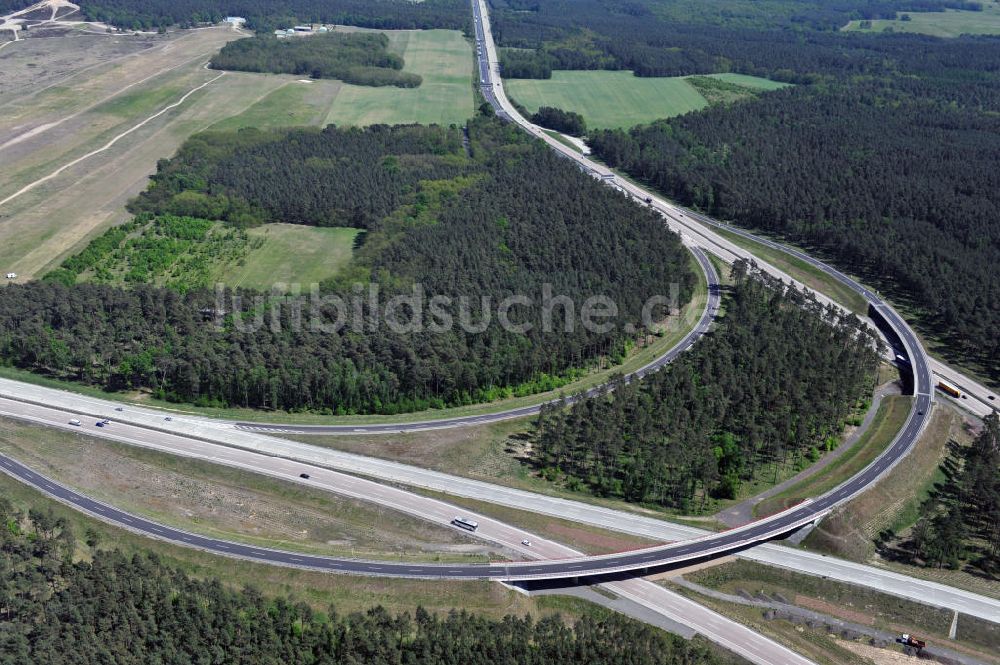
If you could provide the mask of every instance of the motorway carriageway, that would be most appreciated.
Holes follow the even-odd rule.
[[[114,413],[116,402],[0,379],[0,413],[65,430],[85,433],[134,445],[241,467],[264,475],[289,464],[300,466],[291,479],[297,482],[299,470],[311,473],[315,481],[318,471],[332,470],[397,486],[416,487],[528,511],[665,542],[697,538],[708,532],[640,514],[511,488],[391,461],[224,427],[214,427],[198,419],[175,417],[171,423],[165,423],[161,412],[131,408]],[[766,542],[737,554],[743,558],[859,585],[939,607],[943,607],[982,618],[1000,620],[1000,602],[962,590],[880,569]],[[109,427],[94,428],[93,421],[107,416],[115,418]],[[358,496],[380,502],[385,498],[369,489]],[[84,421],[79,428],[66,424],[74,416]],[[36,409],[49,410],[47,416]]]
[[[366,500],[444,526],[458,515],[478,521],[479,529],[472,536],[500,544],[520,556],[531,559],[574,559],[584,556],[580,552],[483,515],[479,515],[439,500],[356,476],[244,450],[163,434],[153,440],[135,440],[133,436],[147,431],[121,424],[98,429],[82,423],[78,428],[65,424],[65,412],[49,407],[0,400],[0,413],[11,413],[10,406],[20,407],[11,415],[30,422],[51,425],[71,431],[93,432],[110,439],[249,470],[346,496]],[[91,499],[31,470],[9,457],[0,456],[0,470],[36,487],[70,506],[143,535],[219,554],[278,565],[380,576],[381,562],[321,558],[323,564],[316,569],[314,557],[295,552],[280,551],[210,538],[159,524]],[[646,580],[625,579],[601,583],[607,591],[688,629],[686,635],[697,633],[761,665],[808,665],[809,661],[773,641],[682,596]],[[618,609],[643,620],[644,614],[626,606]],[[411,575],[418,575],[419,566],[411,565]],[[309,479],[300,478],[307,471]]]
[[[754,542],[776,522],[781,522],[786,530],[813,520],[815,513],[801,506],[775,517],[734,530],[705,536],[699,539],[616,554],[538,562],[514,562],[499,564],[430,564],[369,561],[286,552],[220,540],[190,533],[132,515],[86,496],[39,474],[12,458],[0,455],[2,470],[67,504],[134,531],[212,552],[263,562],[336,572],[415,578],[480,579],[508,581],[566,578],[639,570],[701,558],[716,551],[726,551]],[[214,462],[288,479],[304,473],[313,478],[325,478],[329,489],[343,495],[376,502],[419,517],[429,518],[425,507],[415,511],[412,507],[412,494],[380,483],[278,457],[270,457],[260,453],[115,422],[101,428],[67,425],[69,414],[59,408],[0,399],[0,414],[36,423],[95,434],[123,442]],[[534,554],[529,548],[515,547],[523,554]]]

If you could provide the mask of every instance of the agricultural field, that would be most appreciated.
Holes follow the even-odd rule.
[[[983,2],[983,11],[978,12],[972,11],[948,10],[941,12],[908,12],[900,13],[895,20],[852,21],[842,29],[848,31],[875,32],[900,32],[919,33],[946,38],[957,37],[964,34],[1000,35],[1000,2]],[[909,20],[901,20],[904,14],[909,16]]]
[[[419,88],[401,90],[382,88],[374,88],[345,84],[335,99],[325,120],[326,124],[349,125],[365,125],[379,123],[463,124],[474,112],[474,99],[472,86],[473,62],[471,47],[460,32],[445,30],[399,31],[387,32],[390,38],[390,49],[403,56],[405,63],[403,71],[420,75],[424,80]]]
[[[97,37],[45,39],[44,50],[28,39],[0,51],[0,163],[4,164],[0,187],[0,267],[28,279],[46,274],[110,226],[127,221],[124,203],[144,188],[159,159],[170,156],[189,135],[211,128],[412,122],[461,123],[473,113],[471,48],[458,31],[390,31],[390,49],[406,58],[406,70],[423,75],[424,85],[415,89],[381,89],[345,85],[337,81],[300,82],[297,77],[237,72],[219,72],[206,69],[205,62],[226,43],[240,35],[226,28],[213,28],[158,36],[123,37],[101,41]],[[28,85],[36,70],[45,73],[41,85]]]
[[[351,260],[355,241],[361,230],[352,228],[326,228],[277,223],[247,230],[218,221],[170,215],[153,216],[144,213],[130,221],[109,229],[95,239],[81,252],[64,261],[59,270],[47,276],[66,282],[94,282],[116,284],[155,284],[184,292],[197,288],[210,288],[219,283],[271,292],[278,285],[299,284],[306,288],[332,276]]]
[[[333,80],[311,80],[288,76],[271,76],[282,81],[282,86],[244,112],[217,124],[213,129],[233,129],[247,126],[276,127],[306,124],[365,125],[379,123],[463,124],[473,113],[473,91],[471,86],[473,63],[470,47],[460,32],[445,30],[422,31],[387,31],[390,41],[389,50],[402,56],[405,62],[403,71],[419,75],[424,80],[419,87],[406,89],[390,87],[378,88],[348,84]]]
[[[512,79],[505,83],[508,94],[533,113],[541,106],[552,106],[582,114],[591,128],[626,128],[658,119],[680,115],[706,107],[710,102],[686,77],[640,78],[627,71],[553,71],[551,80]],[[781,83],[750,76],[730,74],[711,75],[711,77],[746,88],[748,94],[783,87]]]

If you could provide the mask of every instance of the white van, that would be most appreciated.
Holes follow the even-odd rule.
[[[73,426],[80,426],[82,422],[78,419],[73,419],[69,420],[69,424]]]

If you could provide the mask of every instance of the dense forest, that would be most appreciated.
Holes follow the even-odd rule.
[[[598,0],[561,0],[496,0],[495,27],[508,76],[548,77],[552,69],[632,68],[637,76],[673,76],[732,71],[798,84],[793,88],[761,95],[752,103],[730,103],[630,130],[593,133],[591,144],[600,158],[660,188],[667,195],[710,214],[796,242],[859,275],[909,308],[920,330],[943,342],[942,352],[967,363],[993,382],[1000,381],[1000,295],[993,268],[1000,263],[1000,134],[995,110],[1000,107],[1000,39],[970,36],[946,40],[918,34],[874,35],[838,32],[848,20],[894,16],[899,11],[979,10],[978,3],[950,2],[780,0],[755,6],[737,1],[605,2]],[[736,99],[736,95],[713,87],[706,96],[723,103]]]
[[[0,0],[0,13],[4,14],[26,8],[36,3],[32,0]]]
[[[279,39],[270,35],[262,35],[228,43],[210,60],[210,66],[215,69],[290,74],[315,78],[333,78],[357,85],[377,86],[418,87],[422,81],[420,76],[399,71],[404,67],[404,59],[388,50],[389,40],[384,33],[328,33],[296,38]]]
[[[360,226],[368,232],[351,266],[322,286],[322,294],[351,305],[358,299],[354,284],[375,283],[381,288],[374,306],[366,300],[360,325],[349,307],[323,306],[321,323],[343,325],[335,331],[311,325],[312,294],[270,300],[246,291],[234,305],[229,292],[220,308],[213,293],[193,288],[184,294],[143,284],[127,290],[112,285],[76,284],[76,274],[100,268],[102,254],[121,251],[122,235],[100,239],[43,281],[8,287],[0,301],[0,358],[8,364],[111,389],[146,389],[163,398],[204,404],[315,410],[326,413],[395,412],[469,403],[552,388],[599,358],[621,359],[643,324],[641,313],[648,297],[678,293],[680,304],[690,299],[695,279],[687,252],[654,214],[605,187],[511,126],[481,117],[469,122],[470,157],[459,129],[413,126],[211,133],[192,137],[172,160],[163,160],[147,192],[133,203],[142,218],[168,220],[154,226],[166,252],[180,240],[174,227],[187,219],[193,231],[204,232],[203,218],[245,225],[271,221]],[[377,314],[395,296],[412,294],[419,286],[427,305],[418,313],[404,307],[402,331],[383,324]],[[618,314],[602,321],[611,329],[589,329],[580,322],[585,299],[602,294],[617,306]],[[573,329],[563,330],[565,308],[557,305],[546,326],[545,288],[574,302]],[[516,293],[532,300],[510,309],[512,322],[531,326],[524,332],[501,325],[498,303]],[[151,271],[163,262],[139,252],[131,269]],[[439,312],[430,306],[435,295],[450,299]],[[661,320],[667,309],[657,304],[651,320]]]
[[[885,51],[892,52],[899,41],[873,35],[836,33],[849,19],[893,17],[897,10],[942,10],[947,7],[982,8],[976,3],[929,0],[925,2],[849,0],[830,2],[803,0],[781,0],[755,5],[737,0],[718,0],[709,4],[692,0],[607,2],[603,0],[494,0],[493,32],[503,57],[504,76],[512,77],[548,78],[551,69],[630,69],[638,76],[674,76],[731,71],[774,78],[795,83],[813,80],[817,75],[884,67]],[[928,45],[940,40],[912,35],[899,38]]]
[[[87,19],[105,22],[123,29],[152,29],[177,25],[189,27],[202,23],[217,23],[227,16],[232,15],[248,18],[248,27],[259,32],[269,32],[276,28],[287,28],[302,22],[344,24],[383,29],[418,29],[441,28],[465,30],[471,22],[471,10],[466,0],[424,0],[420,3],[401,0],[79,0],[79,4]]]
[[[1000,578],[1000,416],[996,412],[984,419],[983,429],[971,446],[961,447],[952,442],[950,454],[942,466],[944,481],[938,484],[920,508],[920,519],[902,543],[890,543],[891,534],[881,534],[880,553],[885,557],[928,566],[958,568],[965,562],[979,573],[994,579]]]
[[[638,381],[616,385],[611,393],[578,401],[568,408],[558,404],[544,408],[537,421],[530,455],[544,478],[598,495],[692,511],[700,510],[710,497],[736,498],[741,483],[772,474],[792,460],[816,460],[821,451],[835,444],[846,419],[857,406],[870,399],[881,344],[874,331],[852,315],[846,317],[760,271],[752,264],[738,262],[733,268],[734,286],[725,298],[725,316],[712,333],[665,368]]]
[[[983,85],[910,80],[888,83],[876,80],[848,85],[787,90],[763,95],[754,104],[737,104],[635,128],[592,133],[590,146],[609,164],[649,182],[679,202],[742,225],[774,233],[816,250],[905,302],[917,313],[920,326],[948,342],[949,353],[974,363],[995,380],[1000,379],[1000,291],[997,287],[996,266],[1000,264],[1000,118],[977,107],[1000,103],[1000,82]]]
[[[530,116],[531,122],[553,130],[574,136],[583,136],[586,132],[586,124],[583,116],[577,113],[553,107],[541,106],[538,111]]]
[[[735,661],[706,647],[615,614],[584,617],[569,627],[557,615],[537,620],[509,615],[498,621],[455,610],[444,616],[433,615],[418,607],[413,614],[392,615],[381,607],[341,616],[333,606],[322,612],[283,597],[268,597],[251,588],[235,591],[217,579],[196,579],[163,563],[155,554],[127,556],[116,550],[97,550],[88,561],[74,557],[75,539],[69,524],[44,510],[18,511],[0,497],[0,620],[0,665],[147,665],[151,663],[276,664],[333,664],[396,665],[400,663],[483,665],[514,663],[521,665],[653,665],[720,664]]]

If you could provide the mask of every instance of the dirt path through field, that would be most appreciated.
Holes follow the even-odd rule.
[[[41,184],[55,178],[63,172],[79,163],[111,148],[121,139],[136,131],[158,117],[181,105],[192,95],[223,77],[227,74],[223,72],[217,76],[185,93],[180,99],[164,108],[123,132],[117,135],[101,147],[69,162],[49,174],[30,183],[13,194],[0,201],[0,207],[8,203]]]

